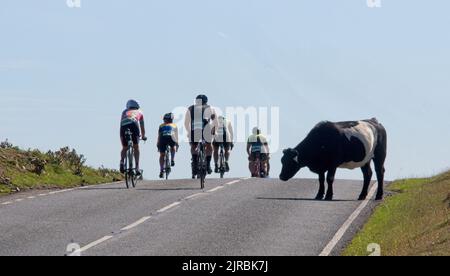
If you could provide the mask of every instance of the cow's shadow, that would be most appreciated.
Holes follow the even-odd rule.
[[[358,202],[358,200],[353,200],[337,199],[333,199],[332,201],[313,199],[315,198],[285,198],[267,197],[258,197],[255,199],[262,200],[266,200],[285,201],[303,201],[322,202]]]

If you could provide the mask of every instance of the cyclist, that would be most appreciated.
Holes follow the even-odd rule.
[[[125,172],[125,166],[124,161],[126,157],[126,153],[128,148],[128,142],[126,139],[125,134],[129,129],[132,134],[132,139],[134,146],[134,150],[136,167],[136,171],[137,175],[141,174],[139,167],[140,152],[139,145],[139,138],[142,137],[142,140],[146,141],[145,130],[144,116],[141,110],[138,102],[134,100],[129,100],[126,105],[126,109],[122,112],[120,130],[120,135],[122,146],[120,166],[120,172],[123,173]]]
[[[228,172],[230,171],[229,163],[230,151],[234,148],[233,140],[234,134],[232,125],[230,121],[223,116],[219,116],[217,120],[215,120],[213,131],[214,135],[214,140],[213,144],[214,150],[215,173],[219,173],[219,166],[218,162],[219,158],[219,148],[223,145],[225,153],[225,171]]]
[[[211,144],[213,139],[211,123],[216,119],[216,114],[213,108],[208,103],[208,97],[205,95],[199,95],[196,99],[195,104],[189,107],[186,114],[185,125],[188,135],[191,147],[192,161],[192,178],[194,179],[198,174],[198,145],[203,139],[206,143],[206,157],[208,174],[212,173],[211,165],[213,149]]]
[[[261,173],[257,171],[258,165],[256,162],[259,154],[262,167],[262,171],[264,172],[264,176],[269,176],[270,164],[269,166],[270,155],[270,151],[268,142],[265,136],[261,134],[261,130],[256,126],[253,130],[253,134],[249,138],[247,144],[247,152],[249,156],[249,167],[252,177],[259,177]]]
[[[166,151],[168,145],[171,149],[171,166],[174,167],[175,165],[175,155],[178,150],[179,146],[178,141],[179,141],[178,130],[177,125],[173,123],[174,117],[174,113],[166,113],[163,118],[164,123],[160,125],[158,132],[158,137],[157,144],[158,150],[160,154],[160,173],[159,177],[162,178],[164,177],[165,167],[165,163],[164,161],[166,157]]]

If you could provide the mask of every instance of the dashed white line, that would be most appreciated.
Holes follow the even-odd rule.
[[[1,203],[1,205],[8,205],[14,203],[10,201],[6,202]]]
[[[208,190],[207,193],[210,193],[220,190],[224,188],[224,186],[218,186],[218,187]]]
[[[19,198],[21,199],[16,199],[15,202],[20,202],[24,200],[23,198]]]
[[[38,194],[39,197],[43,197],[49,195],[47,194]]]
[[[33,196],[29,196],[29,197],[26,198],[28,199],[35,199],[37,197]]]
[[[183,199],[185,200],[189,200],[197,197],[207,195],[204,193],[198,193],[191,195]]]
[[[81,253],[90,249],[114,237],[112,236],[106,236],[102,238],[87,245],[78,250],[71,254],[71,256],[77,256],[77,254]]]
[[[146,216],[148,217],[144,217],[137,221],[121,229],[121,231],[127,231],[138,226],[142,224],[151,218],[151,216]]]
[[[166,211],[181,204],[181,202],[177,202],[173,203],[157,211],[157,213],[161,213]]]
[[[234,180],[236,181],[232,181],[228,183],[225,184],[227,185],[233,185],[238,183],[242,180]]]
[[[368,204],[370,200],[374,195],[377,189],[377,185],[373,185],[366,199],[359,206],[350,216],[341,227],[337,232],[333,238],[327,245],[320,254],[319,256],[329,256],[347,231],[347,230]]]

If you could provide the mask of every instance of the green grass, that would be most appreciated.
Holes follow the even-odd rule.
[[[430,178],[400,180],[391,184],[388,189],[394,192],[393,196],[387,198],[381,205],[377,207],[372,217],[343,253],[344,256],[368,256],[367,246],[372,243],[380,244],[381,254],[385,256],[450,256],[450,171],[434,177]]]
[[[104,168],[96,169],[84,165],[85,161],[84,155],[79,155],[75,151],[68,148],[64,148],[56,152],[43,153],[37,150],[22,150],[6,142],[0,143],[0,196],[13,193],[19,191],[35,189],[60,189],[88,185],[106,183],[122,180],[122,175],[118,172],[114,170],[109,170]]]

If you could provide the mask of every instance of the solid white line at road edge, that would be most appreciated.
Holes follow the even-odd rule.
[[[369,193],[366,199],[359,206],[350,216],[337,232],[333,238],[323,250],[320,254],[319,256],[329,256],[338,243],[340,241],[351,225],[364,209],[368,204],[371,199],[374,195],[377,189],[377,185],[374,184]]]

